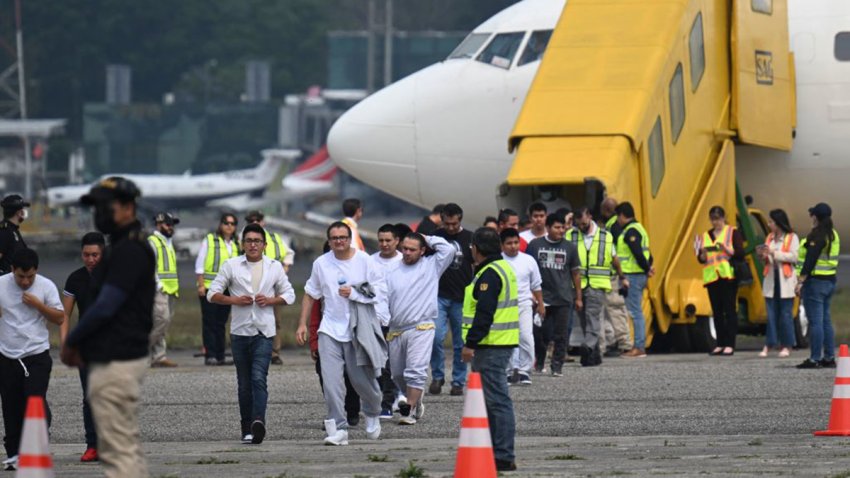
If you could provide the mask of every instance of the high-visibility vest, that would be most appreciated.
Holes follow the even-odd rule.
[[[585,246],[584,235],[578,228],[570,232],[570,240],[576,245],[580,261],[581,287],[585,288],[589,286],[594,289],[611,291],[611,283],[613,256],[613,238],[611,233],[599,227],[593,238],[590,250]]]
[[[734,279],[734,270],[730,262],[731,257],[726,252],[722,244],[727,248],[733,248],[733,234],[734,228],[726,224],[720,234],[712,240],[711,236],[708,231],[703,234],[703,246],[706,252],[706,260],[703,270],[703,278],[704,284],[709,284],[721,279]]]
[[[157,266],[156,273],[164,293],[171,295],[178,296],[179,284],[177,272],[177,267],[176,254],[173,245],[168,244],[161,236],[152,233],[147,239],[156,252],[157,260]]]
[[[783,239],[781,249],[782,252],[789,252],[791,244],[793,238],[791,233],[786,233]],[[793,271],[790,263],[785,262],[781,263],[783,275],[787,278],[792,276]],[[765,246],[769,248],[774,240],[774,233],[769,233],[765,241]],[[764,269],[763,275],[766,276],[771,273],[771,268],[769,263],[766,263]]]
[[[607,220],[605,224],[605,228],[610,231],[614,224],[616,223],[617,219],[617,215],[613,215],[612,217]]]
[[[218,272],[225,261],[239,256],[239,251],[235,240],[231,246],[231,251],[228,251],[225,240],[217,234],[211,233],[206,236],[207,250],[204,265],[204,284],[207,289],[215,278]]]
[[[833,240],[828,244],[829,248],[824,247],[821,252],[821,253],[811,274],[813,276],[834,276],[837,274],[838,262],[838,257],[840,249],[840,239],[838,233],[833,228]]]
[[[282,263],[288,252],[286,247],[279,233],[271,233],[266,230],[265,233],[265,246],[264,255],[267,257]]]
[[[632,222],[625,227],[620,233],[617,240],[617,255],[623,274],[644,274],[647,272],[641,268],[625,240],[626,233],[632,229],[637,230],[641,237],[641,249],[645,259],[649,262],[650,256],[650,246],[649,237],[644,227],[639,222]]]
[[[478,343],[482,345],[515,346],[519,344],[519,325],[518,286],[516,276],[511,265],[506,261],[501,259],[492,262],[483,268],[476,275],[471,284],[466,287],[463,305],[462,337],[465,342],[467,334],[473,323],[477,306],[477,301],[474,297],[473,293],[480,277],[486,270],[492,270],[497,273],[501,280],[502,286],[498,299],[497,308],[488,335]]]
[[[350,227],[352,236],[351,241],[351,246],[361,251],[365,251],[365,247],[361,237],[360,237],[357,226],[354,221],[354,220],[346,217],[341,221]]]
[[[800,242],[798,253],[798,260],[795,266],[795,272],[798,277],[801,273],[806,255],[806,238],[802,238]]]

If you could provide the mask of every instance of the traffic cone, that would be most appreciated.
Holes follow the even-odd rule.
[[[472,372],[468,377],[460,435],[458,451],[454,476],[458,478],[493,478],[497,476],[489,426],[482,387],[480,373]]]
[[[828,429],[824,431],[813,432],[815,436],[850,436],[850,351],[847,344],[842,344],[840,347],[833,395]]]
[[[44,400],[42,396],[30,396],[28,400],[19,452],[18,470],[16,474],[16,478],[50,478],[54,477],[52,457],[49,451],[49,445]]]

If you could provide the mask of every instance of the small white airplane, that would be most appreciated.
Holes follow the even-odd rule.
[[[203,207],[218,199],[244,195],[248,197],[262,196],[284,163],[292,161],[300,155],[300,151],[289,149],[267,149],[262,151],[262,160],[255,168],[197,175],[121,174],[108,174],[100,177],[121,176],[131,180],[138,186],[142,193],[141,203],[145,206],[172,209]],[[55,207],[77,205],[81,196],[88,192],[92,184],[54,187],[47,190],[48,206]]]
[[[346,172],[379,189],[426,208],[449,201],[460,203],[472,223],[497,211],[497,188],[506,178],[515,157],[507,151],[508,138],[535,74],[550,36],[567,0],[525,0],[505,9],[475,28],[447,59],[408,76],[364,99],[340,118],[330,132],[328,142],[331,158]],[[850,217],[845,210],[850,201],[850,192],[845,179],[850,176],[850,13],[850,2],[843,0],[788,0],[789,37],[795,56],[797,108],[796,135],[791,153],[750,146],[736,147],[736,166],[740,187],[764,208],[784,208],[791,217],[792,224],[801,231],[809,228],[808,208],[821,201],[833,205],[835,223],[840,235],[850,236]]]

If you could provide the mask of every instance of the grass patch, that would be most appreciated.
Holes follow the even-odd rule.
[[[843,471],[845,472],[838,473],[836,474],[831,476],[830,478],[850,478],[850,471]]]
[[[578,456],[573,454],[565,454],[561,455],[557,455],[546,458],[548,460],[584,460],[584,458]]]
[[[206,458],[200,459],[195,462],[195,464],[200,465],[221,465],[234,464],[238,464],[241,462],[238,460],[220,460],[215,457],[210,457]]]
[[[387,462],[391,461],[388,456],[389,455],[374,455],[370,454],[367,458],[369,462]]]
[[[406,468],[401,469],[395,476],[398,478],[422,478],[426,476],[424,469],[414,464],[414,461],[411,460]]]

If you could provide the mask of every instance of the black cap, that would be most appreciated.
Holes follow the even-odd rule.
[[[172,214],[167,212],[158,212],[154,217],[154,223],[164,223],[168,225],[175,225],[180,223],[179,218]]]
[[[22,209],[26,207],[30,207],[30,203],[25,201],[22,196],[16,194],[12,194],[3,198],[0,202],[0,207],[5,210],[12,211]]]
[[[828,204],[824,203],[818,203],[813,207],[809,208],[809,214],[814,216],[820,219],[824,218],[831,217],[832,212],[831,208]]]
[[[257,210],[251,210],[246,214],[245,219],[247,223],[257,222],[261,221],[264,219],[264,215],[261,211]]]
[[[105,201],[118,200],[126,202],[133,201],[141,195],[141,193],[137,186],[131,181],[122,177],[114,176],[102,180],[96,185],[91,188],[90,192],[81,198],[81,203],[85,205],[93,205]]]

